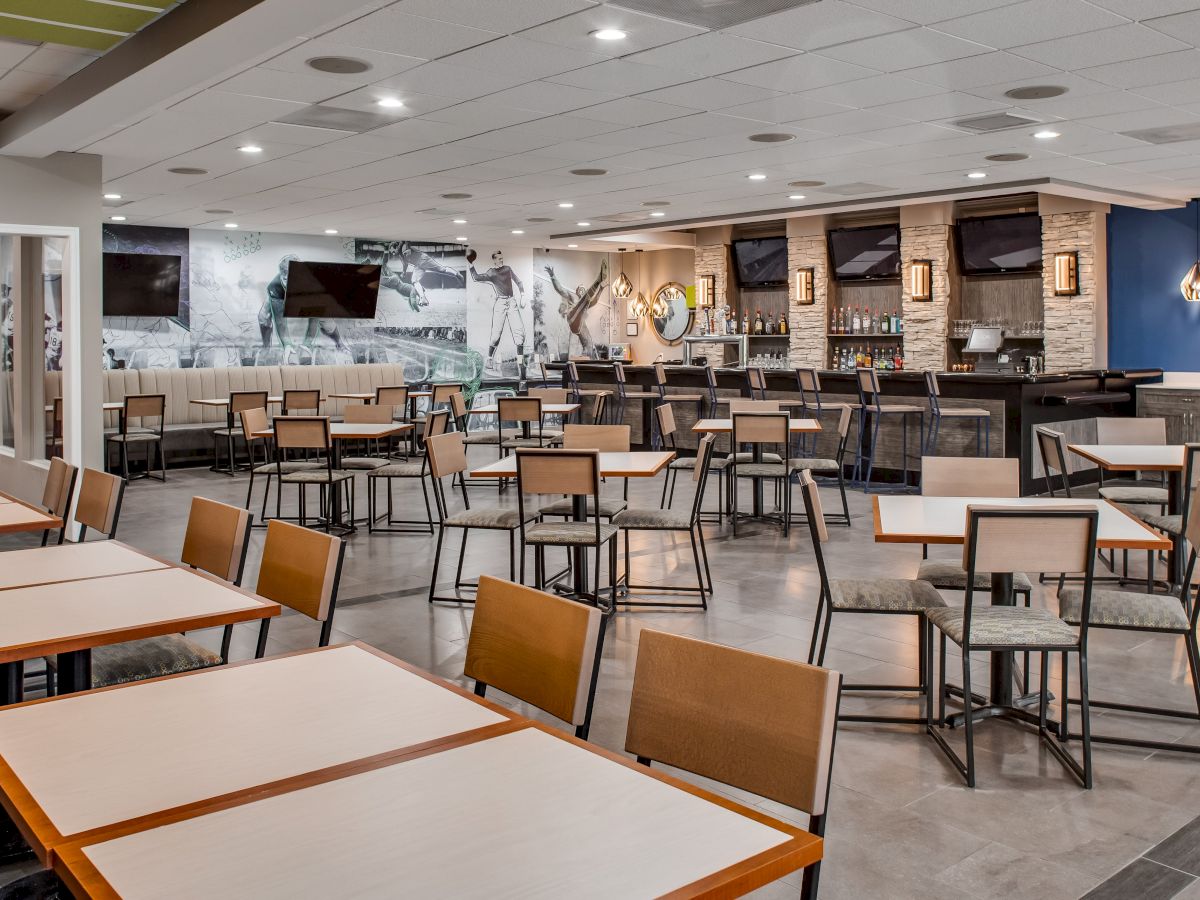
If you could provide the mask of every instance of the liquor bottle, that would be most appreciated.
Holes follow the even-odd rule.
[[[891,331],[891,315],[885,311],[880,315],[880,330],[882,334],[889,334]]]
[[[740,333],[744,334],[748,334],[750,331],[749,322],[748,311],[743,314],[741,328]]]
[[[830,308],[830,317],[828,331],[831,334],[838,334],[838,310],[835,308]]]
[[[774,335],[775,331],[774,315],[772,311],[769,315],[764,328],[764,333],[768,335]]]
[[[839,307],[837,310],[837,334],[845,334],[846,330],[845,311],[843,307]]]
[[[863,366],[866,368],[873,368],[873,352],[871,346],[867,344]]]
[[[868,333],[875,335],[878,331],[878,319],[876,313],[872,310],[869,315],[868,320]]]
[[[761,308],[756,311],[756,317],[754,321],[754,329],[753,334],[760,335],[764,333],[764,323],[761,314]]]
[[[861,319],[858,307],[855,305],[852,316],[850,333],[855,334],[861,333]]]
[[[903,349],[897,346],[894,357],[895,369],[899,371],[903,370],[904,366]]]
[[[779,321],[779,326],[778,333],[785,336],[788,332],[788,319],[785,314],[781,314]]]
[[[904,333],[904,322],[902,313],[898,310],[895,315],[894,328],[894,333],[900,334]]]

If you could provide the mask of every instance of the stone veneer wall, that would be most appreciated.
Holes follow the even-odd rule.
[[[901,227],[902,291],[902,308],[904,319],[904,356],[906,369],[943,371],[947,362],[947,320],[950,295],[950,225],[922,225]],[[910,264],[913,259],[932,260],[932,302],[913,301],[910,290]]]
[[[828,283],[826,242],[824,234],[788,238],[789,306],[789,361],[792,366],[812,366],[822,369],[826,367],[826,347]],[[799,305],[796,290],[795,270],[811,266],[814,270],[814,299],[812,305]]]
[[[724,243],[697,247],[695,253],[695,273],[698,282],[698,276],[710,274],[714,276],[714,308],[720,308],[726,304],[728,296],[729,261],[728,248]],[[722,345],[714,344],[702,344],[695,348],[695,352],[706,355],[712,365],[722,365],[724,357],[724,349]],[[697,335],[701,333],[700,316],[696,315],[692,333]]]
[[[1097,285],[1095,267],[1095,248],[1097,240],[1105,240],[1104,234],[1097,234],[1099,216],[1095,211],[1047,214],[1042,219],[1043,267],[1043,286],[1046,364],[1048,371],[1094,367],[1094,338],[1096,326]],[[1078,276],[1080,292],[1077,296],[1054,296],[1054,253],[1061,251],[1078,251]]]

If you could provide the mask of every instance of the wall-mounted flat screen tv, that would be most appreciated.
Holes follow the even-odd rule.
[[[381,265],[352,263],[308,262],[293,260],[289,264],[284,306],[285,317],[371,319],[375,318],[381,273]]]
[[[957,242],[962,274],[991,274],[1041,270],[1042,263],[1041,222],[1037,213],[961,219],[956,223]]]
[[[833,275],[838,280],[896,278],[900,277],[900,232],[898,224],[883,225],[829,230],[827,237]]]
[[[102,312],[105,316],[173,317],[179,315],[181,256],[168,255],[125,253],[103,253]]]
[[[787,240],[784,236],[771,238],[735,240],[732,245],[735,268],[739,285],[744,286],[777,285],[788,283],[787,260]]]

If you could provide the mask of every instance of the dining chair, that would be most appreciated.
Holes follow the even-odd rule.
[[[575,727],[575,736],[583,740],[588,738],[604,640],[604,622],[600,610],[519,584],[481,574],[467,645],[463,675],[475,681],[474,693],[482,698],[491,687],[541,710]]]
[[[146,446],[146,472],[132,477],[140,479],[153,477],[165,482],[165,456],[163,448],[166,394],[125,395],[118,432],[106,436],[106,444],[116,444],[122,475],[127,482],[131,479],[129,467],[129,445],[136,443]],[[154,450],[158,453],[161,475],[151,476]],[[146,421],[157,419],[157,424],[148,426]],[[133,427],[135,419],[142,427]]]
[[[677,455],[669,464],[664,480],[660,509],[671,509],[678,474],[682,471],[694,471],[698,457],[679,457],[676,439],[677,428],[672,407],[669,403],[660,405],[655,411],[658,419],[658,427],[664,448]],[[723,520],[728,492],[725,476],[730,460],[726,457],[717,457],[710,452],[708,459],[708,467],[710,471],[715,471],[718,478],[718,508],[716,514],[718,524]]]
[[[277,501],[281,500],[284,485],[295,485],[297,489],[299,524],[304,527],[307,522],[307,488],[313,484],[319,489],[319,507],[321,515],[325,515],[327,506],[331,506],[333,490],[345,490],[351,522],[354,517],[353,471],[334,470],[329,418],[325,416],[289,416],[276,416],[273,422],[276,476],[279,487]],[[289,450],[317,451],[318,464],[310,468],[284,471],[285,459]],[[334,523],[327,517],[324,525],[327,531]]]
[[[60,457],[51,457],[42,498],[42,505],[48,513],[57,517],[62,521],[56,543],[61,545],[65,539],[69,515],[78,477],[78,468],[66,462]],[[43,531],[41,546],[47,546],[52,528]]]
[[[973,652],[996,653],[1032,652],[1041,653],[1041,684],[1037,732],[1052,754],[1089,790],[1093,784],[1087,666],[1087,641],[1093,590],[1093,569],[1099,513],[1094,507],[1007,507],[968,505],[963,557],[967,577],[963,607],[943,606],[926,610],[926,617],[939,634],[938,667],[938,709],[935,720],[927,724],[926,731],[970,787],[976,786],[971,665]],[[1045,609],[1002,605],[973,606],[977,572],[1008,573],[1022,571],[1082,573],[1084,578],[1079,601],[1080,623],[1077,628]],[[956,643],[961,650],[963,719],[965,759],[945,740],[945,704],[947,696],[945,661],[947,640]],[[1066,663],[1072,653],[1078,658],[1082,739],[1082,762],[1075,759],[1067,747],[1070,666]],[[1046,716],[1049,699],[1049,653],[1062,654],[1059,733],[1052,733]]]
[[[1096,417],[1097,444],[1119,445],[1160,446],[1167,444],[1166,420],[1162,418],[1140,417]],[[1102,498],[1125,505],[1143,505],[1156,507],[1159,515],[1166,515],[1169,498],[1169,492],[1163,480],[1164,473],[1157,473],[1157,480],[1149,483],[1134,473],[1132,478],[1105,478],[1105,469],[1098,467],[1099,486],[1098,493]]]
[[[235,475],[235,450],[236,438],[242,438],[249,442],[242,428],[240,415],[244,410],[266,409],[268,402],[268,391],[231,391],[228,397],[226,426],[214,429],[211,433],[213,440],[214,471],[222,471],[231,476]],[[219,450],[221,443],[225,444],[229,465],[228,469],[220,469]]]
[[[918,628],[918,676],[916,685],[889,683],[856,683],[843,686],[848,691],[875,693],[916,693],[924,706],[921,716],[909,717],[857,714],[842,714],[842,720],[897,724],[927,724],[932,714],[933,703],[928,668],[931,654],[929,625],[921,616],[928,610],[946,606],[945,601],[933,586],[919,579],[877,578],[830,579],[822,547],[829,539],[818,487],[809,472],[800,472],[799,479],[820,584],[817,608],[808,654],[809,664],[823,665],[834,613],[898,615],[914,617]]]
[[[85,467],[82,473],[79,494],[73,519],[80,527],[78,542],[84,542],[88,528],[101,533],[106,539],[113,539],[116,534],[126,483],[123,478],[109,473]]]
[[[788,414],[784,412],[733,412],[732,416],[732,445],[735,451],[731,456],[730,474],[731,484],[731,501],[730,510],[733,522],[733,534],[737,536],[737,524],[740,517],[738,495],[739,478],[751,479],[758,491],[763,480],[774,482],[777,498],[782,496],[782,527],[785,537],[789,534],[791,515],[791,496],[788,467],[779,452],[786,452],[789,445]],[[740,450],[745,445],[778,448],[768,457],[764,451],[760,461],[754,460],[754,455]]]
[[[823,837],[826,831],[842,678],[836,671],[646,628],[640,634],[624,749],[644,765],[665,764],[799,810],[809,816],[808,832]],[[815,900],[818,891],[820,863],[805,868],[800,895],[805,900]]]
[[[1197,499],[1196,495],[1200,485],[1200,443],[1185,443],[1184,471],[1181,475],[1180,511],[1175,514],[1140,511],[1136,507],[1129,509],[1135,516],[1149,526],[1165,533],[1174,541],[1186,540],[1187,536],[1184,525],[1189,519],[1191,510]],[[1147,580],[1148,585],[1152,586],[1155,555],[1153,551],[1148,551],[1149,568]],[[1175,585],[1170,585],[1170,592],[1174,591]]]
[[[339,461],[339,468],[348,471],[370,471],[387,465],[390,449],[387,445],[390,441],[390,436],[380,439],[371,439],[363,441],[365,455],[348,457],[343,453]],[[347,404],[343,409],[343,424],[351,424],[390,425],[394,423],[395,410],[390,405],[361,404]],[[378,447],[381,439],[385,445],[381,456]],[[375,454],[371,456],[372,445],[375,449]]]
[[[768,400],[767,393],[768,389],[766,375],[763,368],[751,366],[745,369],[747,380],[747,388],[751,399],[763,401]],[[779,399],[772,401],[779,404],[781,409],[802,408],[806,405],[803,396],[798,399]]]
[[[562,447],[568,450],[593,450],[601,452],[630,452],[631,426],[625,424],[587,425],[569,423],[564,427]],[[599,509],[599,518],[611,521],[612,517],[628,507],[628,478],[623,480],[623,497],[602,496],[587,499],[587,515],[595,515]],[[543,506],[538,510],[541,516],[572,518],[573,514],[572,500],[568,497]]]
[[[430,471],[427,455],[423,454],[415,459],[395,462],[367,471],[368,523],[368,533],[434,533],[434,520],[426,481]],[[396,519],[394,510],[393,483],[395,479],[419,479],[427,516],[425,520],[415,519]],[[447,431],[450,414],[450,409],[431,410],[426,417],[422,444],[427,447],[428,441]],[[386,513],[379,515],[378,510],[377,487],[381,480],[385,483],[387,500]],[[376,524],[379,518],[386,518],[383,526]]]
[[[286,389],[282,392],[281,415],[286,416],[309,414],[315,415],[319,414],[321,402],[322,402],[320,389]]]
[[[257,527],[265,527],[267,516],[267,507],[272,478],[280,471],[287,473],[324,468],[324,462],[296,460],[272,460],[271,440],[266,437],[254,437],[271,429],[271,422],[265,408],[243,409],[239,415],[242,430],[250,457],[250,466],[245,508],[249,510],[256,475],[265,476],[266,480],[260,516],[261,523]],[[281,518],[281,496],[278,490],[276,518]],[[256,447],[262,447],[263,463],[257,463]]]
[[[504,438],[500,440],[500,456],[508,455],[507,451],[519,448],[542,447],[546,445],[546,437],[543,433],[542,399],[536,396],[518,397],[501,397],[497,400],[498,414],[498,423],[501,429],[507,423],[513,423],[520,428],[520,436]]]
[[[783,411],[778,400],[763,400],[743,398],[730,398],[727,402],[731,419],[735,413],[744,412],[748,413],[779,412]],[[746,451],[741,451],[734,443],[731,447],[731,457],[743,462],[753,461],[753,453]],[[785,459],[784,454],[764,451],[761,455],[761,462],[781,463]]]
[[[628,508],[615,515],[611,521],[620,529],[623,538],[626,587],[630,590],[640,590],[674,593],[697,593],[700,601],[693,603],[623,599],[620,605],[707,609],[709,597],[713,594],[713,585],[700,517],[700,513],[709,472],[715,434],[707,434],[700,440],[692,471],[695,490],[690,509],[677,511],[667,508]],[[697,583],[695,587],[684,585],[657,585],[637,584],[633,581],[629,534],[634,531],[687,533],[691,547]]]
[[[833,458],[811,457],[798,457],[787,460],[791,474],[806,470],[815,475],[836,477],[843,512],[839,515],[826,513],[826,522],[836,522],[850,528],[851,523],[845,486],[845,458],[848,447],[848,437],[853,411],[845,405],[840,408],[837,430],[837,447]]]
[[[255,592],[262,598],[276,602],[321,623],[318,646],[324,647],[329,643],[344,558],[345,544],[340,538],[278,520],[272,520],[268,524]],[[271,618],[265,618],[261,620],[255,658],[264,657]]]
[[[472,529],[507,532],[509,547],[509,580],[516,579],[516,554],[515,541],[519,526],[519,511],[511,508],[493,507],[471,509],[465,482],[460,482],[464,509],[450,514],[443,478],[449,477],[462,476],[467,469],[466,446],[461,432],[448,432],[426,439],[426,453],[437,515],[438,533],[429,590],[429,602],[441,601],[458,603],[473,602],[473,598],[457,595],[461,588],[478,588],[476,583],[463,582],[462,574],[468,537]],[[454,585],[455,596],[437,596],[435,592],[445,532],[451,528],[461,529],[463,534],[459,552]],[[536,521],[537,513],[530,509],[527,521]]]

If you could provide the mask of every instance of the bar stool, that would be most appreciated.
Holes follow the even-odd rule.
[[[662,401],[661,391],[632,390],[628,387],[624,370],[621,362],[613,362],[614,377],[617,388],[617,405],[616,424],[625,424],[627,400],[643,401]],[[657,430],[652,416],[649,423],[651,449],[657,445]],[[644,420],[643,430],[646,424]]]
[[[582,405],[587,397],[594,398],[594,403],[598,404],[601,398],[607,399],[612,396],[612,391],[605,389],[581,389],[576,361],[566,361],[564,370],[570,393],[575,399],[574,401]]]
[[[922,450],[923,455],[936,456],[941,423],[943,418],[955,420],[974,419],[976,430],[976,456],[990,456],[990,411],[977,407],[942,408],[940,404],[940,390],[936,374],[930,370],[925,370],[924,377],[929,405],[930,418],[928,429],[925,433]]]
[[[696,414],[698,419],[703,418],[704,408],[708,398],[707,394],[695,393],[681,393],[667,394],[666,390],[669,385],[665,365],[660,362],[654,364],[655,380],[662,403],[688,402],[697,403]]]
[[[881,424],[885,416],[900,416],[902,431],[901,477],[905,480],[900,490],[905,491],[910,489],[907,484],[908,444],[908,419],[915,414],[918,418],[918,435],[924,431],[924,407],[913,404],[883,404],[877,372],[871,368],[857,368],[856,376],[860,399],[859,420],[861,437],[866,427],[866,417],[870,415],[872,424],[870,442],[865,451],[860,440],[856,462],[855,480],[861,480],[865,494],[870,492],[874,459]],[[866,478],[862,479],[862,467],[865,456]]]
[[[820,421],[824,413],[829,412],[840,415],[843,410],[850,410],[852,414],[860,409],[857,404],[842,402],[826,402],[822,399],[818,370],[814,367],[796,367],[795,372],[798,391],[807,415]],[[803,451],[805,438],[801,436],[800,440],[801,454]],[[814,433],[813,437],[814,451],[817,437]]]
[[[767,400],[767,386],[765,372],[761,367],[749,367],[746,369],[750,398],[761,400]],[[777,400],[781,409],[788,410],[798,407],[802,408],[806,405],[803,397],[797,400],[781,399]]]

